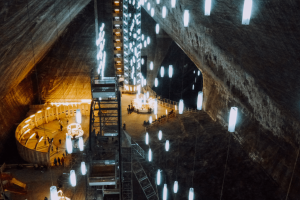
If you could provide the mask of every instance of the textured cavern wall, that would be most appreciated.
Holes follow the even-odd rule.
[[[0,98],[2,98],[22,81],[33,67],[45,54],[70,22],[89,2],[85,0],[66,0],[62,1],[56,0],[49,0],[45,1],[41,0],[29,0],[27,1],[21,0],[15,1],[0,1],[0,68],[2,72],[0,75],[1,82],[0,89]]]
[[[238,106],[241,112],[239,112],[240,124],[237,131],[242,144],[248,143],[247,149],[250,155],[255,155],[256,160],[264,160],[263,166],[283,187],[287,188],[296,157],[295,153],[298,148],[298,136],[300,112],[299,103],[299,55],[300,45],[299,22],[294,20],[298,18],[299,1],[264,1],[254,2],[251,21],[249,26],[241,25],[243,1],[228,1],[224,0],[214,1],[211,16],[204,17],[204,1],[189,0],[179,2],[174,9],[170,9],[170,1],[164,0],[158,6],[154,0],[150,0],[151,7],[155,6],[155,14],[154,18],[168,34],[187,54],[195,63],[204,74],[204,93],[205,103],[204,108],[213,119],[218,119],[226,125],[230,106]],[[183,9],[190,9],[190,23],[188,28],[183,27]],[[255,146],[250,138],[255,137],[250,133],[257,134],[258,129],[263,136],[256,140],[260,145]],[[161,16],[161,9],[163,5],[167,6],[168,15],[164,20]],[[298,166],[294,179],[294,183],[298,178],[299,170]],[[248,130],[252,128],[252,132]]]

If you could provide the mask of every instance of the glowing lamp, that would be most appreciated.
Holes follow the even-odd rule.
[[[150,37],[148,35],[147,39],[147,43],[149,46],[150,42]]]
[[[161,181],[161,173],[160,169],[158,169],[157,174],[157,180],[156,178],[157,182],[157,185],[160,185]]]
[[[194,200],[194,188],[190,188],[189,193],[189,200]]]
[[[76,171],[72,170],[70,172],[70,180],[72,187],[75,187],[76,185],[76,177],[75,172]]]
[[[167,184],[164,184],[163,193],[163,200],[167,200]]]
[[[66,147],[69,154],[73,153],[72,152],[73,147],[72,146],[71,136],[69,135],[67,135],[66,138]]]
[[[211,0],[205,0],[205,16],[209,16],[211,11]]]
[[[228,131],[230,132],[234,132],[235,130],[236,121],[237,117],[238,108],[236,107],[231,107],[229,119]]]
[[[85,150],[84,149],[84,145],[83,138],[81,137],[79,137],[79,142],[78,140],[80,152],[81,151]]]
[[[243,13],[242,24],[245,25],[249,25],[251,16],[252,4],[252,0],[245,0],[244,3]]]
[[[144,59],[142,57],[141,64],[144,65]]]
[[[151,8],[151,17],[155,16],[154,15],[154,8]]]
[[[152,153],[151,148],[149,148],[148,155],[148,161],[151,162],[152,160]]]
[[[203,92],[201,91],[198,92],[197,103],[197,110],[202,110],[203,98]]]
[[[145,86],[147,82],[145,78],[144,80],[144,84]]]
[[[148,11],[149,11],[151,7],[150,6],[150,1],[149,3],[148,1],[147,6]]]
[[[50,199],[53,200],[59,200],[58,195],[57,189],[56,186],[51,186],[50,189]]]
[[[156,0],[156,3],[159,4],[160,4],[160,0]]]
[[[149,68],[151,69],[149,70],[153,70],[153,62],[151,60],[150,64]]]
[[[78,109],[76,111],[76,123],[77,123],[81,124],[82,120],[81,111],[82,110]]]
[[[173,72],[173,65],[169,65],[169,78],[172,78]]]
[[[165,150],[168,151],[169,151],[170,143],[169,145],[169,140],[166,140],[165,146]]]
[[[175,194],[178,192],[178,181],[175,181],[174,184],[173,190]]]
[[[161,66],[161,70],[160,71],[161,77],[164,77],[164,66]]]
[[[166,116],[168,113],[167,108],[166,110]]]
[[[149,122],[151,125],[152,121],[152,116],[150,116],[149,118]]]
[[[155,31],[156,29],[156,34],[159,34],[159,30],[160,30],[159,24],[156,24]]]
[[[162,138],[162,132],[163,131],[159,130],[158,137],[159,140],[163,139]]]
[[[179,104],[179,114],[183,114],[183,110],[184,104],[183,99],[180,99]]]
[[[155,78],[155,87],[159,86],[158,85],[158,80],[159,79]]]
[[[189,10],[184,10],[184,27],[188,27],[189,23]]]
[[[149,98],[149,92],[148,90],[146,94],[147,98]]]
[[[192,90],[194,90],[194,83],[192,86]]]
[[[142,41],[144,41],[144,34],[142,34]]]
[[[146,94],[144,94],[144,105],[146,102]]]
[[[85,162],[81,162],[81,171],[82,175],[86,175],[86,171],[87,173]]]
[[[162,11],[162,18],[165,18],[167,13],[167,11],[166,6],[163,6]]]
[[[157,115],[157,109],[158,105],[157,104],[157,98],[155,98],[154,107],[154,114]]]
[[[176,0],[171,0],[171,7],[174,8],[175,8],[176,4]]]
[[[147,45],[147,41],[144,41],[144,46],[146,49]]]
[[[200,76],[200,70],[198,70],[198,76]]]
[[[149,135],[147,131],[146,133],[145,138],[145,142],[147,146],[149,143]]]

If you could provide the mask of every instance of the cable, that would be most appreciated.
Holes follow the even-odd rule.
[[[227,155],[225,167],[223,179],[222,187],[221,191],[220,200],[222,199],[224,185],[226,173],[227,164],[229,155],[229,151],[230,143],[231,135],[229,132],[229,139],[228,144]]]
[[[286,196],[286,200],[288,199],[288,197],[290,190],[291,185],[293,178],[294,173],[296,166],[299,155],[300,148],[299,147],[296,159],[294,166],[292,175],[289,185],[288,191]]]

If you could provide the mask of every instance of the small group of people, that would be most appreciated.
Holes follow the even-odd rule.
[[[62,121],[61,120],[58,120],[60,126],[60,130],[61,132],[63,128]],[[67,118],[67,126],[69,121]]]
[[[64,157],[60,158],[59,157],[57,158],[58,159],[54,158],[54,164],[56,167],[58,163],[58,167],[60,165],[64,166]]]
[[[132,102],[130,106],[129,104],[127,110],[129,115],[130,114],[134,111],[134,105],[133,107]]]

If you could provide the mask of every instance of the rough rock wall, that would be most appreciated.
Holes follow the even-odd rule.
[[[265,168],[280,185],[287,189],[293,169],[298,147],[300,109],[298,109],[299,89],[299,55],[300,45],[299,22],[294,19],[299,18],[298,14],[299,2],[295,1],[282,1],[254,2],[251,21],[249,26],[241,25],[243,1],[230,1],[222,0],[214,2],[210,18],[204,16],[203,1],[180,1],[174,9],[170,9],[170,1],[162,0],[160,5],[156,5],[156,1],[150,0],[151,7],[155,6],[155,14],[154,18],[168,34],[186,53],[192,59],[202,72],[204,76],[204,108],[214,120],[219,120],[226,126],[228,119],[228,112],[231,106],[239,106],[239,122],[236,133],[251,155],[255,155],[252,159],[262,160]],[[183,10],[187,8],[190,12],[190,21],[188,28],[183,27]],[[167,6],[167,17],[162,19],[161,14],[163,5]],[[249,139],[255,137],[258,131],[264,136],[256,140]],[[299,180],[299,166],[296,170],[294,180]],[[255,140],[258,144],[254,145]]]
[[[7,94],[22,81],[33,67],[45,54],[70,22],[89,2],[85,0],[66,0],[62,1],[56,0],[49,0],[45,1],[41,0],[18,0],[14,1],[0,1],[0,68],[2,72],[0,75],[1,82],[0,89],[0,98],[3,98]]]

